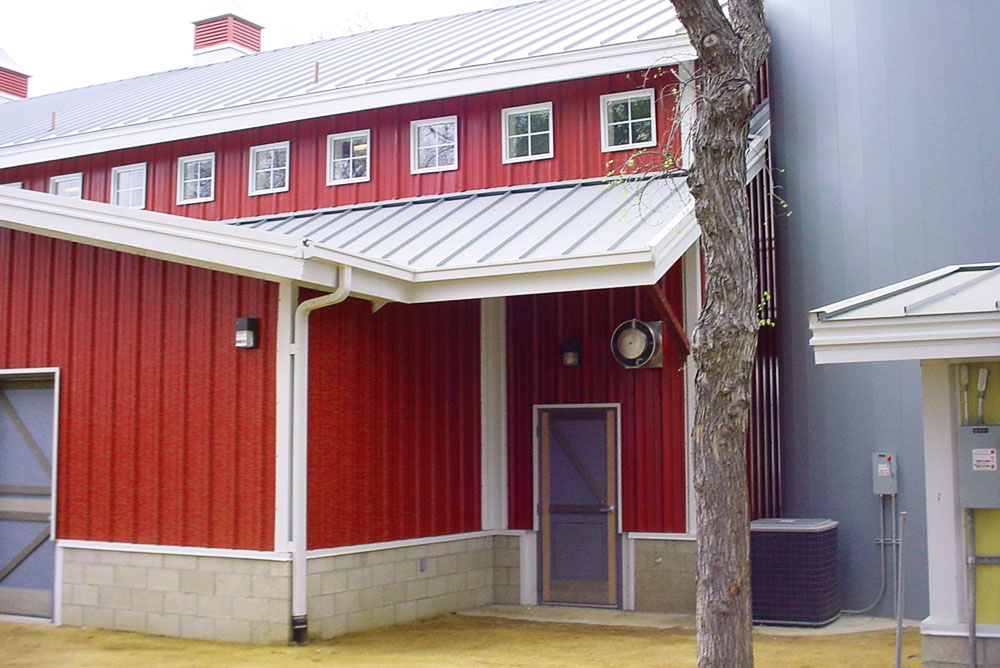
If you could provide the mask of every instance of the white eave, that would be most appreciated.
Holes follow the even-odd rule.
[[[391,226],[393,236],[380,245],[369,242],[389,231],[388,216],[355,243],[333,238],[317,241],[336,227],[324,230],[323,218],[342,220],[344,210],[273,216],[236,225],[132,209],[17,189],[0,189],[0,226],[37,234],[210,269],[276,281],[289,280],[324,291],[336,288],[337,265],[353,267],[352,294],[376,300],[416,303],[652,284],[658,280],[696,240],[700,233],[680,179],[656,179],[656,203],[639,214],[623,184],[610,187],[579,183],[569,198],[567,185],[534,187],[541,216],[518,218],[515,235],[484,216],[470,216],[479,202],[456,217],[437,214],[439,226],[429,235],[422,234],[428,217],[417,227],[401,229],[395,220]],[[467,245],[463,252],[450,252],[448,245],[464,234],[481,237],[481,243]],[[366,210],[405,206],[397,202],[355,207],[348,214]],[[434,201],[413,202],[414,220],[423,217],[417,209],[434,210]],[[308,230],[295,228],[295,215],[316,221]],[[498,193],[483,192],[442,197],[499,197]],[[404,260],[415,252],[427,261]],[[415,242],[409,245],[397,243],[405,238]]]
[[[986,263],[950,266],[814,310],[810,314],[811,344],[817,364],[830,363],[993,357],[1000,355],[1000,264]]]

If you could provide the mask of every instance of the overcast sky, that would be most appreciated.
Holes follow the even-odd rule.
[[[193,48],[193,21],[211,16],[216,8],[233,4],[226,0],[170,0],[146,2],[133,0],[3,0],[0,15],[0,47],[29,76],[29,96],[33,96],[188,66]],[[323,39],[352,32],[490,8],[500,4],[515,4],[509,0],[342,0],[234,0],[246,19],[263,26],[262,47],[266,50]]]

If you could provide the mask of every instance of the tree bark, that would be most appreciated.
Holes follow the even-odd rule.
[[[763,19],[762,0],[729,0],[729,19],[716,0],[671,0],[698,54],[696,117],[693,134],[693,160],[688,179],[702,233],[701,239],[705,265],[705,292],[703,306],[693,337],[696,404],[692,438],[697,548],[697,590],[698,668],[751,668],[753,664],[750,588],[748,499],[745,442],[758,328],[756,278],[746,187],[746,158],[748,126],[755,106],[754,83],[771,43]]]

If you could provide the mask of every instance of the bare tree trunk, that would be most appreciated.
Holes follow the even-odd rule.
[[[763,20],[762,0],[729,0],[729,19],[724,15],[717,0],[672,0],[699,57],[697,112],[693,136],[694,162],[688,180],[702,234],[706,279],[705,301],[694,335],[692,352],[696,367],[696,402],[693,432],[693,459],[697,544],[697,615],[699,668],[751,668],[753,664],[750,588],[748,498],[745,448],[751,381],[758,330],[756,279],[746,186],[746,157],[748,125],[755,106],[754,78],[766,55],[770,42]]]

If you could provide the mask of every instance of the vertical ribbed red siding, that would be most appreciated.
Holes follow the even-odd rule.
[[[355,299],[316,311],[310,316],[309,547],[313,549],[473,531],[480,529],[480,406],[479,307],[476,301],[415,305],[390,304],[373,314],[369,302]]]
[[[623,527],[625,531],[680,532],[685,530],[684,374],[682,353],[668,323],[664,323],[664,368],[627,370],[614,361],[610,351],[610,338],[617,325],[628,319],[659,320],[656,309],[646,296],[646,289],[640,287],[518,297],[508,299],[508,348],[509,528],[531,529],[534,511],[532,464],[532,407],[537,404],[621,403],[621,483]],[[682,313],[682,277],[679,265],[671,269],[659,283],[677,314]],[[583,341],[582,364],[574,369],[562,366],[561,343],[569,338]]]
[[[277,294],[274,284],[0,228],[0,368],[58,367],[60,371],[58,538],[249,549],[273,549],[274,463],[274,332]],[[261,317],[262,347],[240,351],[233,346],[235,317]]]
[[[147,162],[147,209],[211,220],[217,220],[409,197],[426,194],[606,176],[613,167],[633,156],[635,151],[601,152],[600,95],[643,88],[646,72],[595,77],[346,114],[70,159],[64,161],[0,170],[0,183],[22,181],[26,189],[47,191],[50,176],[83,171],[85,199],[108,202],[110,197],[108,175],[114,166]],[[554,158],[503,165],[501,109],[548,101],[553,102]],[[460,148],[459,170],[417,175],[410,174],[410,121],[446,115],[458,115]],[[371,182],[326,186],[326,138],[328,134],[370,128],[372,140]],[[290,191],[252,197],[248,195],[249,151],[252,146],[290,140]],[[209,152],[216,152],[216,199],[211,202],[186,205],[176,205],[177,158]],[[660,148],[678,154],[681,141],[671,120],[674,116],[674,73],[669,69],[648,83],[657,90],[657,126],[662,138]]]

